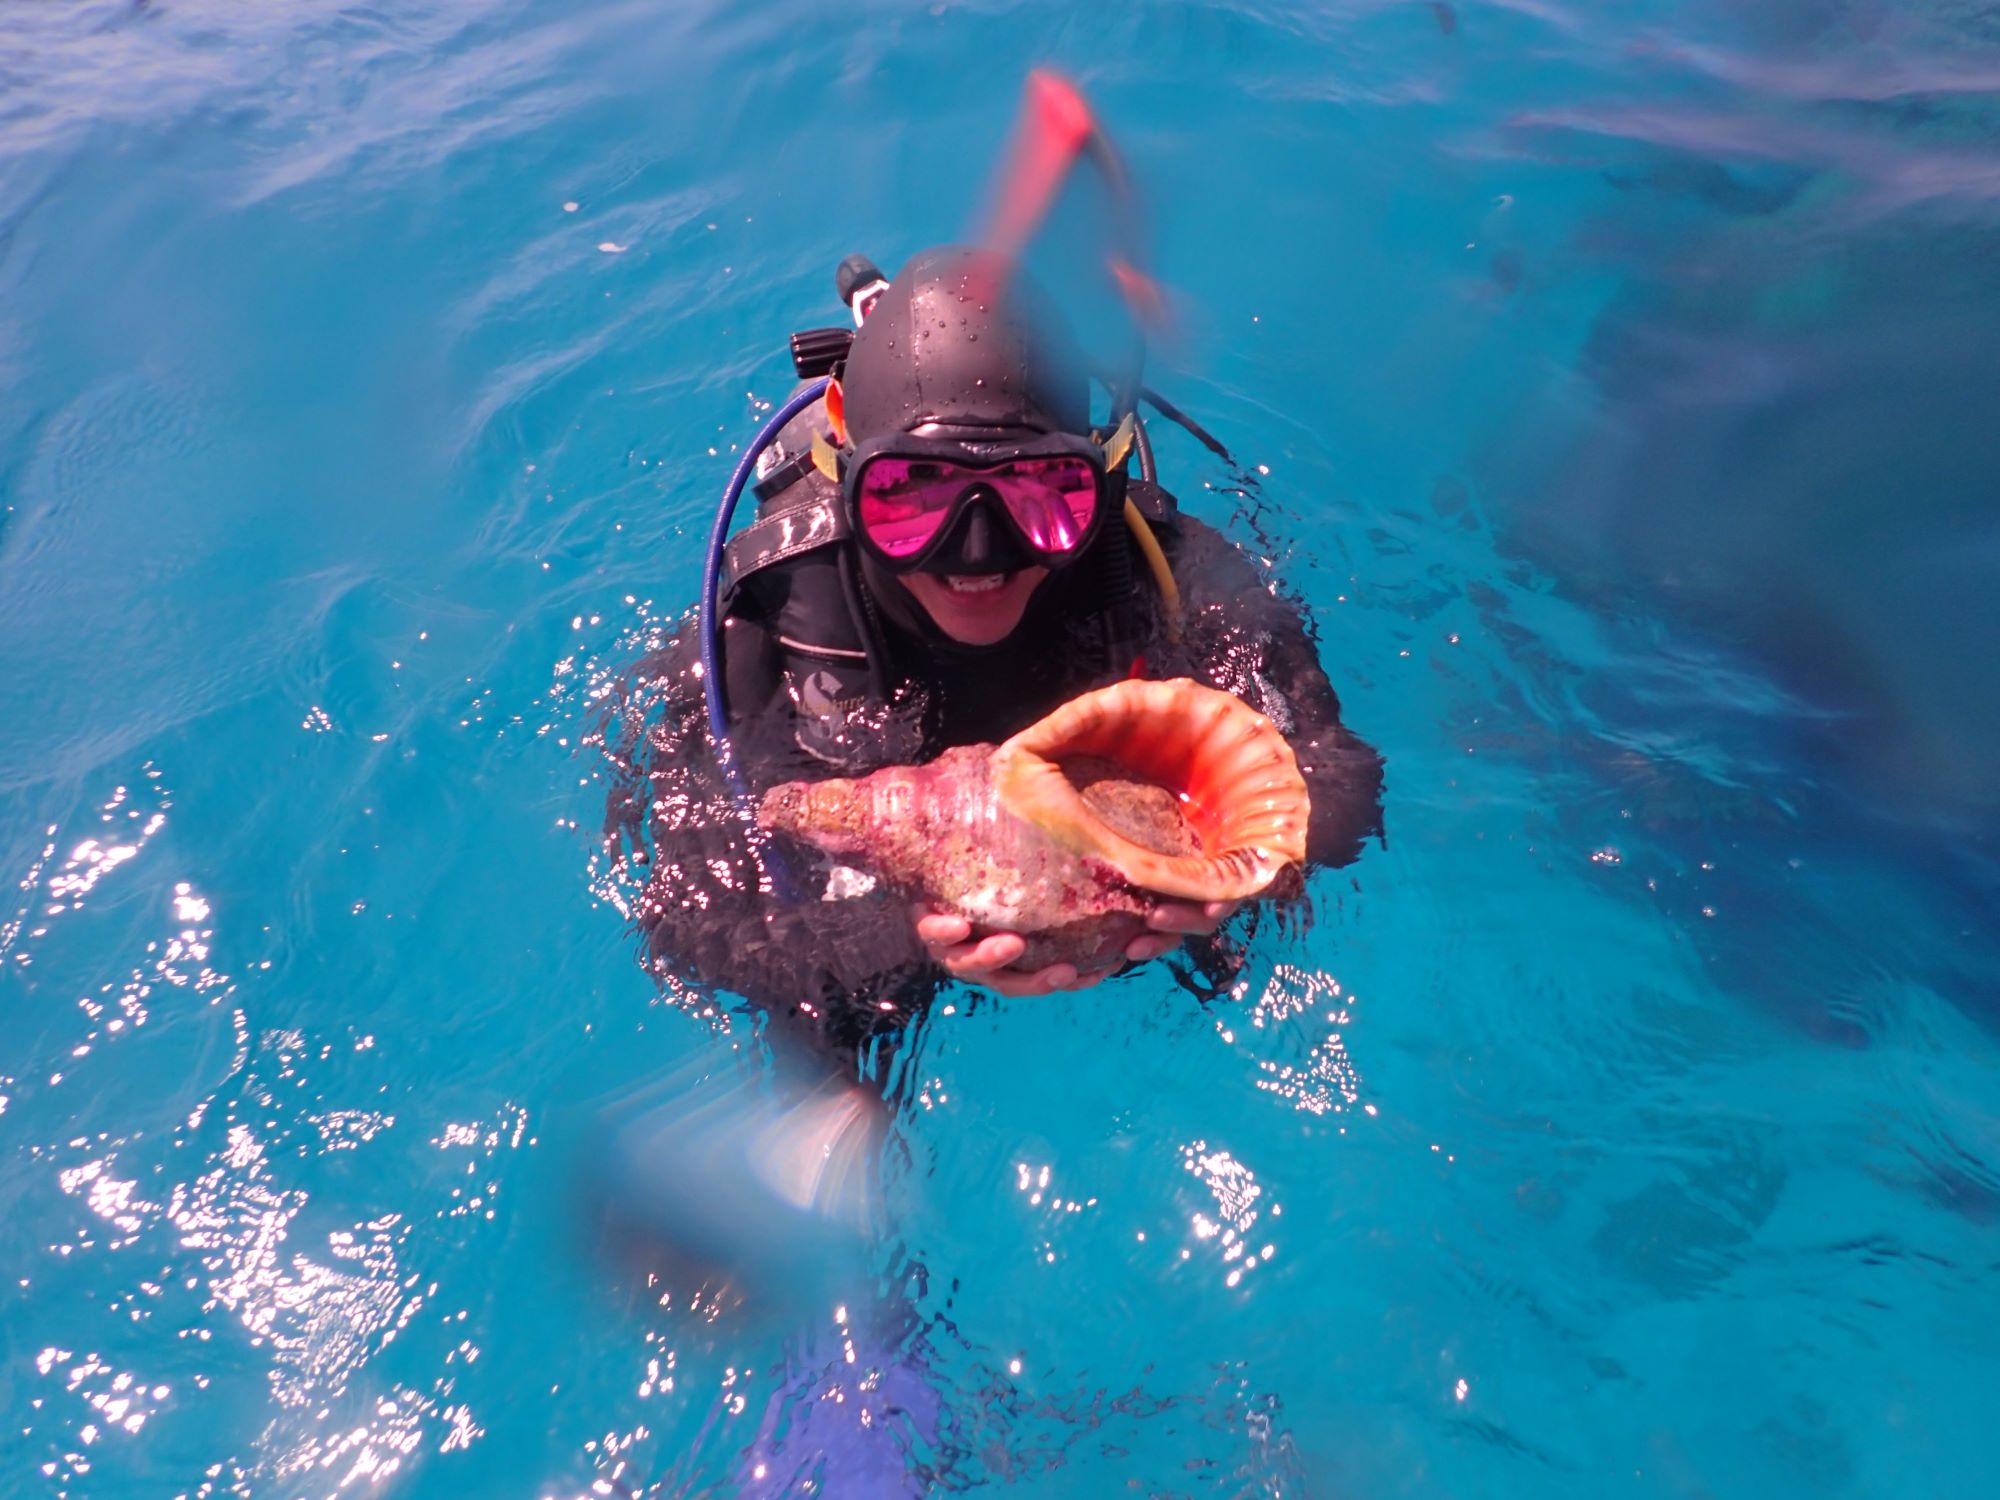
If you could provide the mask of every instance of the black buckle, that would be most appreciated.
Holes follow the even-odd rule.
[[[790,338],[791,353],[798,378],[805,380],[833,374],[844,363],[854,338],[853,328],[827,327],[794,332]]]

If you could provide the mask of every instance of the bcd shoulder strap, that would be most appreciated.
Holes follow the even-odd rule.
[[[725,548],[723,590],[730,595],[748,576],[761,570],[844,540],[850,532],[839,499],[801,497],[801,503],[788,503],[752,523],[731,539]],[[811,481],[801,481],[794,489],[802,489]]]
[[[723,583],[724,597],[730,597],[754,573],[844,540],[849,533],[838,486],[814,468],[811,456],[812,438],[827,426],[823,400],[810,405],[789,421],[759,459],[756,484],[757,518],[730,540],[725,549]]]

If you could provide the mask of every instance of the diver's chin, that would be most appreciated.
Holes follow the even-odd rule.
[[[941,632],[963,645],[988,646],[1001,642],[1019,626],[1033,592],[1048,575],[1045,568],[1032,567],[1004,573],[980,575],[938,575],[918,572],[906,575],[900,580]]]

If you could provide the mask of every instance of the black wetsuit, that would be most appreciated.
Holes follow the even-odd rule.
[[[1235,694],[1272,718],[1294,747],[1313,799],[1307,852],[1311,865],[1345,865],[1380,827],[1381,758],[1340,723],[1338,702],[1299,610],[1267,587],[1243,553],[1210,527],[1176,513],[1170,498],[1134,483],[1133,491],[1152,515],[1182,592],[1184,629],[1177,643],[1164,630],[1159,596],[1122,527],[1107,533],[1101,547],[1132,550],[1120,563],[1124,604],[1105,609],[1103,571],[1080,564],[1043,582],[1018,630],[999,646],[975,650],[915,636],[868,608],[875,701],[848,704],[844,744],[830,751],[793,640],[763,602],[739,593],[724,631],[725,677],[735,751],[754,791],[784,780],[856,773],[875,763],[923,761],[952,746],[1004,739],[1080,692],[1130,675],[1187,676]],[[606,845],[621,866],[649,963],[665,982],[724,987],[764,1009],[777,1035],[793,1031],[838,1056],[910,1020],[947,978],[916,937],[906,899],[878,887],[861,895],[814,850],[779,839],[791,900],[760,887],[758,863],[717,769],[703,707],[696,622],[691,614],[669,641],[638,664],[600,735],[617,772],[607,808]],[[1225,982],[1234,952],[1226,937],[1191,943],[1179,971],[1192,988]]]

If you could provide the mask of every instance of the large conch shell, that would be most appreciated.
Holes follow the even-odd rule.
[[[838,856],[855,856],[900,890],[972,921],[976,929],[1022,933],[1030,943],[1016,967],[1030,970],[1063,960],[1085,969],[1115,966],[1156,900],[1233,901],[1259,895],[1285,868],[1303,863],[1310,800],[1291,748],[1270,720],[1231,695],[1185,680],[1127,681],[1080,696],[1003,744],[956,747],[923,766],[884,768],[864,778],[784,783],[765,793],[758,815],[761,825],[790,832]]]

